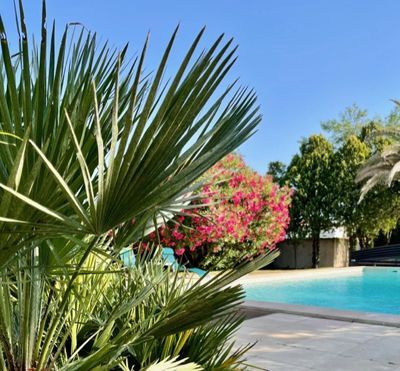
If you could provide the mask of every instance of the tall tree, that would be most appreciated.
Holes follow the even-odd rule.
[[[396,107],[386,118],[376,117],[372,119],[368,117],[368,112],[354,105],[349,107],[336,119],[324,122],[320,125],[330,134],[330,140],[336,148],[334,163],[334,174],[333,181],[337,188],[333,212],[334,218],[338,225],[345,227],[349,240],[351,249],[355,248],[357,240],[362,248],[369,247],[380,232],[386,234],[396,227],[397,221],[396,210],[398,203],[398,195],[390,190],[381,187],[368,194],[363,201],[359,203],[361,186],[355,180],[358,172],[363,164],[374,154],[383,151],[393,140],[377,134],[394,126],[399,123],[399,111]]]
[[[333,146],[323,135],[312,135],[300,145],[300,153],[294,156],[288,168],[287,175],[287,179],[295,191],[293,198],[291,210],[291,220],[290,233],[291,237],[299,238],[312,237],[313,254],[312,261],[313,267],[317,268],[319,264],[320,235],[322,231],[331,229],[334,225],[331,213],[335,193],[332,189],[332,176]]]
[[[366,144],[354,135],[350,135],[344,142],[342,146],[334,153],[334,172],[333,181],[336,188],[333,211],[336,222],[340,225],[345,227],[350,243],[350,248],[354,249],[356,245],[357,232],[359,232],[360,223],[365,209],[365,205],[359,205],[360,191],[360,186],[355,183],[355,177],[360,167],[370,155],[370,150]]]

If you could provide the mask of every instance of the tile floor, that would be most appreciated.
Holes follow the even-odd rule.
[[[238,344],[258,343],[247,354],[248,363],[265,370],[276,371],[301,371],[305,370],[340,371],[400,370],[400,328],[364,324],[278,313],[266,314],[268,315],[249,314],[249,319],[245,321],[239,332],[237,340]]]

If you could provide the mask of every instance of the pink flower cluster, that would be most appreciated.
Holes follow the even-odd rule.
[[[192,216],[177,216],[178,223],[174,222],[160,228],[159,233],[162,245],[173,247],[177,255],[183,254],[186,250],[193,251],[200,247],[207,248],[207,254],[216,254],[229,247],[245,248],[244,252],[250,257],[258,254],[266,249],[274,249],[277,243],[285,239],[286,232],[289,222],[289,207],[291,199],[291,190],[286,187],[280,187],[272,182],[271,177],[260,175],[246,166],[242,158],[235,154],[230,154],[212,168],[205,176],[206,183],[201,190],[201,194],[205,196],[201,201],[209,206],[187,210],[183,212]],[[150,238],[155,238],[155,233]]]

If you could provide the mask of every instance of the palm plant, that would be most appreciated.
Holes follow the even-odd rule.
[[[58,272],[59,267],[45,273],[41,264],[24,269],[29,263],[25,257],[21,257],[15,271],[2,272],[0,285],[3,301],[1,307],[2,328],[9,337],[3,336],[1,343],[0,363],[6,370],[33,369],[87,370],[92,369],[146,369],[159,360],[171,357],[191,360],[206,370],[219,370],[238,369],[243,366],[243,354],[249,347],[233,350],[234,343],[229,340],[244,318],[237,314],[236,305],[243,297],[243,290],[238,286],[227,286],[244,273],[235,271],[222,274],[217,279],[201,285],[192,283],[178,273],[172,274],[164,269],[159,253],[153,260],[142,261],[135,269],[123,270],[121,264],[102,251],[91,253],[83,265],[80,274],[71,286],[68,269]],[[247,272],[257,266],[256,262],[244,268]],[[67,301],[68,311],[62,311],[64,297]],[[67,296],[68,287],[73,287]]]
[[[156,292],[157,285],[168,278],[169,273],[159,273],[156,280],[149,280],[149,272],[140,271],[146,286],[140,286],[138,275],[132,281],[121,272],[115,257],[122,248],[140,239],[160,217],[173,215],[190,194],[194,183],[207,169],[251,136],[260,119],[254,92],[239,88],[235,93],[233,83],[215,98],[215,92],[235,61],[235,47],[221,36],[207,51],[195,55],[204,30],[196,37],[173,77],[163,84],[163,77],[177,32],[173,33],[154,75],[143,73],[148,40],[137,58],[129,60],[127,46],[119,51],[97,44],[96,36],[82,30],[75,37],[67,26],[58,45],[54,23],[48,38],[45,2],[43,6],[40,44],[36,46],[28,40],[23,7],[20,0],[17,18],[19,37],[18,49],[10,48],[4,23],[0,16],[0,234],[0,363],[3,369],[12,370],[36,369],[95,370],[130,367],[129,354],[138,359],[145,345],[151,350],[145,364],[166,358],[171,363],[168,352],[157,353],[156,349],[167,349],[168,336],[183,337],[186,331],[207,332],[207,322],[231,317],[244,294],[239,286],[228,286],[240,276],[270,261],[274,254],[258,259],[236,271],[226,273],[209,283],[166,294],[172,302],[164,310],[161,302],[141,320],[125,320]],[[229,352],[213,361],[222,366],[231,357]],[[187,354],[206,365],[186,342]],[[115,303],[111,302],[113,292],[122,294]],[[91,268],[92,260],[102,258],[102,263]],[[227,325],[221,325],[221,333],[229,334]],[[138,322],[144,322],[147,328],[139,327]],[[114,273],[120,278],[109,279]]]
[[[170,359],[166,359],[160,362],[158,362],[151,366],[146,370],[151,371],[197,371],[202,369],[192,363],[190,364],[183,364],[182,366],[182,361],[176,360],[176,358],[171,360]]]
[[[383,185],[387,187],[391,186],[394,181],[400,179],[400,130],[396,129],[392,129],[388,130],[381,130],[371,135],[387,138],[391,144],[386,146],[382,151],[378,152],[371,156],[365,164],[360,170],[357,176],[356,181],[364,184],[361,190],[361,196],[362,198],[377,185]]]
[[[31,54],[21,5],[20,22],[20,49],[14,53],[10,50],[3,21],[0,21],[1,47],[0,106],[2,141],[0,183],[2,202],[1,212],[2,232],[9,232],[6,240],[2,238],[0,264],[4,265],[20,249],[27,245],[27,237],[33,246],[51,235],[100,236],[118,227],[118,246],[135,237],[155,214],[168,207],[209,167],[239,145],[251,135],[260,119],[253,92],[240,88],[224,107],[222,103],[232,89],[232,85],[211,103],[210,98],[233,64],[235,48],[231,49],[232,39],[222,45],[222,36],[193,62],[194,54],[204,30],[198,35],[169,84],[162,84],[162,78],[177,32],[173,34],[154,76],[143,76],[142,72],[147,46],[147,40],[139,57],[132,62],[127,61],[127,46],[120,52],[110,50],[106,45],[96,46],[96,35],[85,35],[84,30],[68,45],[68,27],[64,33],[57,49],[54,25],[48,42],[44,8],[40,48]],[[23,233],[25,242],[19,241]]]

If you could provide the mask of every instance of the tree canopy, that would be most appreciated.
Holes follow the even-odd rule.
[[[280,161],[274,161],[269,163],[268,167],[267,174],[268,175],[272,176],[273,181],[281,185],[281,186],[284,185],[285,181],[285,177],[287,168],[286,164]]]
[[[349,136],[353,135],[364,139],[365,140],[372,131],[380,130],[384,128],[389,129],[397,127],[400,125],[400,110],[397,104],[391,112],[385,117],[376,116],[372,117],[369,115],[368,110],[360,108],[358,105],[354,104],[345,108],[338,118],[328,120],[321,122],[321,127],[327,135],[330,142],[337,146],[342,145]]]
[[[400,198],[395,190],[381,186],[366,194],[364,199],[360,201],[361,185],[356,182],[357,175],[364,164],[368,162],[375,175],[368,183],[370,188],[380,182],[384,172],[386,177],[396,171],[397,153],[391,145],[397,141],[400,134],[392,129],[400,122],[399,108],[393,109],[388,116],[383,119],[379,117],[370,118],[367,111],[354,105],[349,107],[336,119],[326,121],[321,124],[327,135],[313,135],[301,142],[299,154],[294,156],[287,169],[283,163],[276,161],[269,164],[268,173],[283,185],[286,181],[295,190],[291,211],[291,221],[289,232],[290,238],[312,238],[314,247],[313,262],[316,266],[318,262],[318,237],[321,231],[326,231],[334,227],[344,227],[349,238],[351,249],[356,247],[357,241],[362,248],[370,246],[379,234],[387,235],[398,225]],[[385,161],[382,156],[391,157],[390,161]],[[384,149],[391,149],[391,155]],[[383,132],[392,135],[379,135]]]
[[[318,268],[319,262],[319,243],[321,231],[327,230],[331,229],[334,224],[332,218],[331,212],[335,194],[331,175],[332,171],[333,146],[323,135],[312,135],[300,145],[300,153],[294,156],[288,168],[286,178],[290,185],[294,190],[291,212],[291,222],[289,230],[292,238],[297,238],[312,237],[313,241],[313,266]]]

